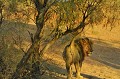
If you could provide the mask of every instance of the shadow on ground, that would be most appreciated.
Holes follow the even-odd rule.
[[[103,78],[99,78],[95,76],[85,74],[81,74],[84,78],[91,79],[101,79]]]
[[[42,79],[66,79],[67,75],[66,69],[64,69],[58,66],[59,65],[45,63],[45,65],[47,68],[48,72],[46,72],[46,73],[43,77]],[[99,77],[86,74],[82,73],[81,75],[85,78],[83,79],[101,79],[103,78],[99,78]],[[74,72],[73,77],[72,79],[77,79],[75,78],[75,74]]]
[[[108,44],[104,42],[98,41],[100,42],[96,42],[93,47],[94,49],[94,50],[93,54],[91,58],[100,62],[108,66],[118,69],[120,69],[120,61],[119,63],[120,57],[120,49],[118,48],[112,47],[112,45],[110,44]]]

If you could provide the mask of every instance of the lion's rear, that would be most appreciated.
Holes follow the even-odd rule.
[[[85,45],[84,42],[86,42],[86,38],[81,38],[79,39],[73,40],[70,44],[65,47],[63,54],[63,59],[65,60],[67,72],[68,74],[67,75],[67,79],[70,79],[68,78],[72,79],[71,78],[71,74],[72,76],[71,71],[72,73],[71,69],[71,65],[74,64],[76,69],[76,76],[77,78],[81,77],[80,74],[80,70],[82,65],[83,59],[84,61],[85,56],[88,56],[86,55],[90,53],[87,52],[91,52],[90,46],[91,47],[90,45],[89,47],[90,43],[91,42],[87,42]]]
[[[63,58],[65,61],[65,62],[69,63],[67,62],[71,63],[72,61],[72,55],[71,55],[69,46],[70,45],[66,46],[63,52]]]

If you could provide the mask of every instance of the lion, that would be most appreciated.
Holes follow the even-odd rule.
[[[63,58],[66,64],[67,75],[67,79],[72,79],[71,76],[72,78],[72,74],[71,65],[74,64],[76,72],[76,78],[79,79],[83,78],[80,74],[81,69],[83,60],[84,60],[85,56],[90,56],[88,55],[92,54],[93,51],[92,46],[92,41],[90,40],[86,37],[81,37],[83,38],[79,38],[72,40],[70,44],[66,46],[63,52]]]

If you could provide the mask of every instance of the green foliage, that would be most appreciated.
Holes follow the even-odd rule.
[[[11,12],[16,12],[17,10],[17,5],[18,5],[16,1],[17,0],[11,0],[9,3],[8,7],[10,8],[8,10]]]
[[[88,16],[90,17],[86,18],[86,24],[90,23],[89,24],[102,22],[102,18],[103,19],[107,17],[109,17],[109,21],[110,19],[112,23],[112,18],[118,19],[116,18],[120,17],[118,15],[120,12],[118,12],[119,10],[120,4],[120,0],[59,0],[57,4],[56,2],[56,7],[57,5],[55,12],[56,10],[56,12],[59,16],[59,18],[57,18],[57,22],[58,24],[56,25],[64,25],[68,28],[67,24],[68,25],[69,23],[69,29],[76,27],[76,25],[80,25],[75,23],[75,21],[79,20],[77,19],[81,20],[77,22],[83,21],[82,20],[85,13],[85,15],[90,15]],[[4,18],[8,19],[11,20],[9,19],[14,19],[16,21],[20,21],[25,22],[26,20],[30,20],[32,18],[35,22],[35,18],[32,16],[30,15],[34,15],[36,13],[35,9],[31,0],[1,0],[1,3],[4,3],[5,7],[4,8]],[[49,0],[48,3],[49,4],[53,2],[54,1],[58,1],[56,0]],[[110,15],[107,14],[112,14]],[[21,17],[19,16],[22,15]]]
[[[55,30],[57,27],[56,33],[61,36],[63,34],[67,31],[71,31],[81,26],[82,27],[87,26],[85,25],[90,25],[94,26],[92,25],[97,24],[99,25],[100,24],[104,26],[104,25],[110,25],[111,28],[112,27],[114,26],[112,25],[109,24],[113,24],[115,25],[116,22],[119,18],[119,16],[118,16],[120,12],[118,11],[120,11],[119,4],[120,1],[118,0],[109,0],[111,1],[107,0],[60,0],[59,2],[54,5],[53,6],[51,10],[51,7],[49,12],[48,10],[47,16],[49,15],[49,17],[44,17],[48,20],[52,21],[52,19],[48,19],[49,18],[51,18],[54,14],[58,17],[54,18],[54,19],[51,25],[55,25]],[[54,24],[55,23],[57,24]]]

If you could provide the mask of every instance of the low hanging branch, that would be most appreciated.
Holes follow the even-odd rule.
[[[33,34],[29,32],[31,31],[28,31],[29,34],[31,39],[32,45],[34,42]]]

